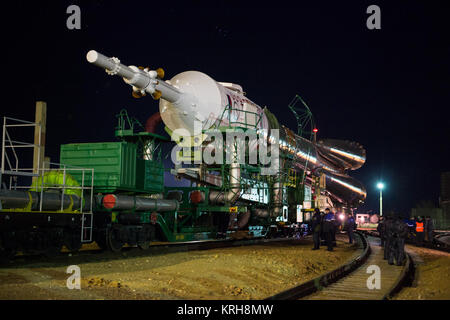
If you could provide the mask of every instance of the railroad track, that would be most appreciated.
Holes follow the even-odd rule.
[[[267,300],[296,300],[300,299],[313,300],[380,300],[389,299],[403,287],[410,282],[414,271],[414,265],[410,256],[406,254],[406,261],[404,266],[396,266],[390,265],[383,258],[383,249],[379,246],[378,241],[374,238],[367,239],[362,233],[357,232],[361,249],[358,255],[349,262],[326,274],[300,285],[267,298]],[[371,276],[373,271],[369,273],[367,271],[370,266],[375,266],[379,267],[381,284],[380,288],[369,289],[367,283],[368,278]]]
[[[88,258],[91,256],[101,259],[120,259],[125,256],[130,257],[150,256],[170,253],[191,251],[200,250],[207,250],[221,248],[226,248],[243,246],[260,245],[268,244],[278,242],[286,242],[294,244],[302,244],[311,237],[307,237],[299,239],[291,238],[281,238],[267,239],[262,237],[247,239],[204,240],[187,242],[167,243],[162,243],[151,245],[147,250],[142,250],[135,247],[125,247],[119,252],[113,252],[105,250],[97,249],[82,250],[75,252],[62,252],[53,257],[46,257],[42,255],[21,255],[17,256],[10,262],[18,265],[44,261],[47,264],[67,263],[68,258],[74,262]],[[1,261],[0,266],[6,263],[6,261]]]
[[[443,251],[450,253],[450,233],[448,232],[444,232],[446,233],[437,234],[434,238],[434,240],[432,244],[428,244],[434,247],[431,248],[433,249]]]
[[[444,240],[446,240],[450,237],[450,233],[442,233],[435,235],[435,236],[432,243],[428,242],[423,242],[422,247],[430,249],[437,250],[445,252],[450,253],[450,244],[446,241],[442,241],[441,238],[447,238]],[[379,239],[379,235],[378,232],[374,231],[361,231],[365,234],[374,237],[378,237]],[[409,239],[406,240],[406,244],[415,245],[416,245],[416,243],[414,239],[407,238]]]

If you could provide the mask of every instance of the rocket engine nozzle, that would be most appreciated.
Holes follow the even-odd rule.
[[[366,159],[366,152],[364,148],[358,143],[349,141],[334,139],[325,139],[319,141],[316,145],[319,153],[322,157],[336,166],[344,169],[345,170],[355,170],[361,167],[365,163]]]

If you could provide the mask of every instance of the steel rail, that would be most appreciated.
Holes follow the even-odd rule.
[[[337,281],[345,278],[351,275],[351,273],[363,265],[371,253],[370,245],[363,233],[356,232],[362,240],[364,247],[363,252],[356,258],[334,270],[300,285],[267,298],[265,300],[295,300],[306,297],[324,288]],[[384,294],[381,298],[383,300],[389,300],[404,287],[410,285],[414,279],[415,271],[414,261],[410,255],[406,253],[406,259],[405,264],[399,276],[388,290]]]
[[[51,263],[59,259],[67,259],[67,257],[76,258],[80,258],[87,257],[91,255],[102,255],[106,258],[123,258],[124,255],[129,256],[148,256],[162,254],[181,252],[207,250],[222,248],[229,248],[242,246],[263,245],[273,243],[285,243],[300,244],[310,240],[309,237],[300,239],[290,238],[279,238],[269,239],[262,237],[254,237],[256,238],[244,239],[207,240],[192,241],[188,242],[164,243],[152,244],[148,249],[144,250],[134,247],[124,247],[120,252],[115,252],[105,249],[97,249],[81,250],[74,252],[62,252],[52,257],[46,257],[42,254],[30,254],[16,255],[12,262],[13,264],[17,263],[29,263],[32,259],[34,263],[44,261]],[[20,262],[16,259],[23,259]]]
[[[450,253],[450,246],[444,242],[440,241],[438,237],[434,236],[434,240],[432,243],[428,242],[424,242],[422,243],[422,247],[426,248],[440,251]],[[368,235],[379,238],[379,236],[378,232],[374,231],[366,231],[362,230],[359,232],[361,232]],[[406,239],[405,243],[411,245],[418,247],[416,243],[416,242],[411,239]]]
[[[397,280],[394,284],[387,292],[383,297],[382,300],[389,300],[404,287],[410,285],[414,279],[415,271],[415,267],[414,262],[412,258],[409,253],[408,255],[406,252],[406,262],[401,274]]]
[[[364,263],[372,252],[365,236],[362,233],[354,232],[360,236],[363,246],[363,252],[355,258],[334,270],[297,286],[274,295],[267,298],[264,300],[295,300],[309,295],[345,277]]]

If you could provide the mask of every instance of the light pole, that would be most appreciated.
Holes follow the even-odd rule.
[[[315,128],[311,131],[313,131],[313,141],[316,142],[316,138],[318,130],[319,129]]]
[[[384,187],[384,184],[382,182],[378,182],[380,183],[377,183],[377,187],[380,191],[380,218],[382,215],[382,191]]]

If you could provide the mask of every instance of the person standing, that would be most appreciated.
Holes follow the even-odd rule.
[[[333,251],[333,235],[335,228],[335,223],[336,219],[334,214],[331,212],[329,208],[325,209],[325,215],[323,219],[323,230],[327,245],[327,250],[329,251]]]
[[[341,223],[339,219],[338,218],[340,214],[334,207],[332,210],[331,210],[335,218],[333,231],[332,236],[332,240],[334,248],[335,247],[337,246],[336,237],[336,233],[338,232],[341,225]]]
[[[320,241],[322,245],[324,245],[326,244],[326,240],[323,226],[324,224],[324,220],[325,214],[322,210],[320,213],[321,219],[320,223],[321,227],[320,234]]]
[[[345,224],[345,228],[347,232],[349,239],[349,243],[352,244],[353,242],[353,232],[356,226],[356,224],[352,214],[350,213],[347,220]]]
[[[426,219],[427,223],[426,224],[426,230],[428,237],[428,241],[431,243],[433,243],[434,235],[434,225],[433,221],[430,216],[427,216]]]
[[[385,248],[385,252],[387,251],[388,264],[393,265],[396,260],[397,255],[399,251],[399,232],[400,228],[399,227],[398,218],[393,217],[395,216],[390,216],[387,222],[386,228],[387,236],[387,244]]]
[[[407,222],[408,230],[408,236],[411,240],[412,239],[414,234],[415,234],[416,222],[414,217],[410,217],[408,223]]]
[[[388,260],[389,258],[392,247],[393,239],[393,230],[394,232],[393,226],[393,222],[390,215],[386,215],[386,218],[384,224],[384,232],[385,236],[384,251],[384,260]]]
[[[404,249],[405,241],[407,237],[408,233],[408,227],[404,221],[402,221],[401,217],[398,217],[394,223],[395,233],[395,237],[394,239],[395,243],[393,247],[394,248],[393,253],[394,258],[397,266],[399,266],[403,265],[405,257],[405,253]]]
[[[378,222],[377,230],[379,234],[381,242],[380,246],[383,247],[384,247],[385,241],[385,230],[384,217],[380,217],[379,224]]]
[[[417,246],[421,246],[423,245],[424,235],[425,230],[424,227],[424,222],[422,218],[423,217],[418,217],[418,219],[416,222],[416,230],[415,228],[416,234],[416,244]]]
[[[322,220],[321,214],[319,208],[315,208],[315,210],[314,214],[312,218],[312,223],[311,227],[312,227],[313,236],[314,246],[312,250],[317,250],[320,248],[320,244],[321,224],[321,218]]]

